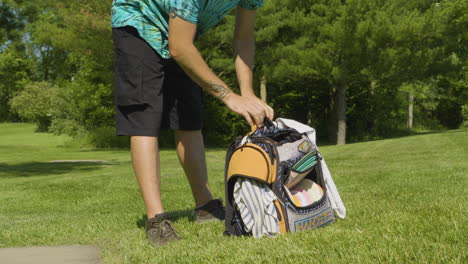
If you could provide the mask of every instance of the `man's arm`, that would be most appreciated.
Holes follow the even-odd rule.
[[[194,45],[194,40],[196,32],[196,25],[188,22],[178,17],[171,11],[169,22],[169,50],[172,57],[194,81],[210,94],[223,101],[229,109],[241,115],[252,125],[256,123],[257,127],[262,125],[265,114],[263,105],[256,100],[249,98],[240,96],[231,91],[226,84],[213,73]]]
[[[251,10],[238,7],[236,15],[236,22],[233,41],[234,55],[235,65],[237,77],[241,92],[241,95],[245,97],[250,97],[260,101],[255,95],[253,89],[253,69],[255,53],[255,39],[254,34],[255,28],[256,10]],[[265,103],[261,101],[263,107],[267,117],[273,120],[273,109]]]
[[[188,22],[178,17],[173,13],[170,14],[169,31],[169,50],[172,57],[194,81],[213,96],[221,100],[228,94],[232,92],[223,81],[218,78],[211,70],[196,48],[193,42],[196,34],[196,25]]]

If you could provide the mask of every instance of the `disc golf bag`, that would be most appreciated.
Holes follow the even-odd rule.
[[[313,129],[296,121],[285,119],[278,119],[274,122],[265,119],[265,125],[261,128],[253,128],[251,132],[245,136],[236,138],[228,149],[226,157],[225,174],[226,213],[225,224],[225,235],[232,235],[239,236],[244,235],[258,237],[275,235],[280,233],[304,231],[327,225],[335,221],[335,213],[343,219],[345,215],[345,209],[331,176],[315,143],[315,133],[310,133]],[[302,132],[292,128],[296,126]]]

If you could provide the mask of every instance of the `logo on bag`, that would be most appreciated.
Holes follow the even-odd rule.
[[[298,146],[298,151],[302,152],[303,153],[309,153],[312,147],[312,145],[309,141],[305,140]]]
[[[313,229],[316,228],[333,221],[334,217],[333,210],[330,208],[316,215],[297,221],[294,224],[296,233],[297,232]]]

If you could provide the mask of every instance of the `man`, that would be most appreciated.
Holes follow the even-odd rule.
[[[254,37],[255,9],[263,5],[261,0],[114,0],[112,10],[113,35],[116,57],[116,120],[117,134],[131,136],[131,150],[133,166],[140,188],[148,217],[146,228],[147,238],[152,245],[157,246],[179,238],[162,205],[160,193],[160,169],[157,139],[162,128],[175,130],[176,149],[181,164],[189,181],[195,202],[195,221],[224,220],[224,209],[220,200],[214,200],[209,189],[202,133],[202,117],[201,88],[223,102],[229,109],[243,116],[252,125],[261,126],[265,117],[273,118],[273,110],[255,96],[252,87],[252,72],[254,56]],[[216,24],[232,9],[237,7],[234,47],[235,65],[241,96],[237,95],[220,79],[212,72],[194,45],[194,40]]]

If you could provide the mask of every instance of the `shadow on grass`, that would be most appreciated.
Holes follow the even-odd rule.
[[[90,149],[86,149],[78,150],[78,152],[85,152],[83,153],[92,152],[109,152],[129,154],[130,153],[130,149],[128,148],[88,148]],[[175,146],[174,148],[168,147],[160,147],[159,150],[162,151],[175,151]]]
[[[62,174],[72,172],[80,172],[96,170],[109,163],[97,162],[61,162],[57,163],[51,162],[29,162],[25,163],[13,164],[0,163],[0,179],[5,178],[23,177],[46,176]]]
[[[193,213],[193,210],[179,210],[177,211],[172,211],[168,212],[171,221],[176,222],[181,219],[186,218],[191,222],[195,220]],[[146,214],[144,215],[143,215],[135,222],[138,228],[144,228],[145,226],[145,224],[148,218]]]

